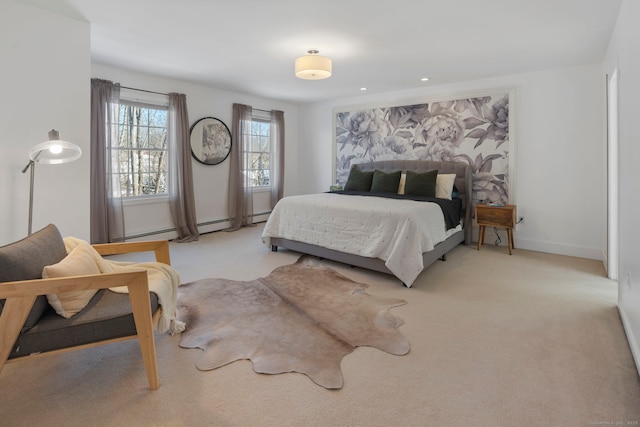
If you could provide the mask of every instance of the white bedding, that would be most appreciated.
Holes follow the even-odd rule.
[[[343,195],[327,193],[285,197],[278,202],[266,223],[262,236],[263,242],[270,246],[271,237],[284,238],[361,256],[382,259],[388,269],[406,285],[410,287],[423,268],[422,252],[432,251],[435,245],[445,240],[454,230],[445,231],[445,223],[440,207],[434,203],[366,196]]]

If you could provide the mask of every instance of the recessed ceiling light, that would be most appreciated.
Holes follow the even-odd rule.
[[[368,89],[366,87],[362,87],[361,86],[360,91],[365,91]]]
[[[425,77],[421,78],[421,81],[427,81],[430,79],[428,77]]]

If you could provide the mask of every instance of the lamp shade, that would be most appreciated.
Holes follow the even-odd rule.
[[[29,158],[34,162],[49,164],[60,164],[70,162],[78,159],[82,153],[80,147],[70,142],[60,140],[58,131],[53,130],[49,132],[49,140],[33,146],[29,151]]]
[[[295,76],[302,79],[313,80],[326,79],[332,75],[332,62],[330,58],[318,55],[316,50],[308,51],[309,55],[298,57],[295,61]]]

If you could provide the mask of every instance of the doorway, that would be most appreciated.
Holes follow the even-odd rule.
[[[618,152],[618,70],[616,67],[613,72],[607,76],[607,264],[606,266],[609,279],[618,280],[618,260],[619,240],[618,209],[619,205]]]

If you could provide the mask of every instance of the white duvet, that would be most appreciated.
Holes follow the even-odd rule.
[[[342,195],[327,193],[285,197],[278,202],[266,223],[262,236],[263,242],[270,246],[271,237],[290,239],[364,257],[379,258],[384,261],[387,268],[409,287],[423,269],[422,253],[433,250],[434,246],[447,238],[444,219],[441,208],[435,203],[367,196]]]

